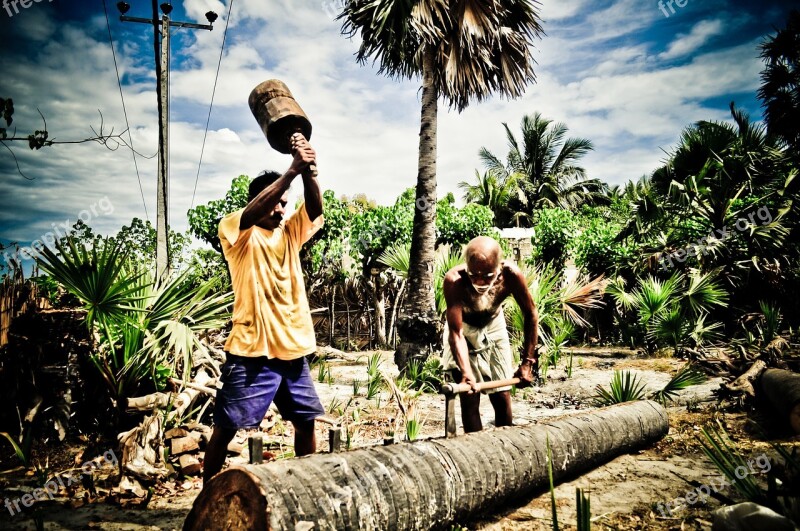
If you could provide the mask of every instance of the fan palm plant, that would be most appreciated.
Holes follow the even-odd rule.
[[[605,281],[600,277],[590,279],[584,276],[575,276],[566,281],[562,273],[548,263],[543,266],[525,270],[530,293],[536,306],[539,319],[539,336],[548,354],[544,361],[548,362],[540,367],[544,374],[547,370],[547,363],[557,363],[560,349],[572,334],[575,326],[584,327],[588,324],[581,314],[584,310],[601,307]],[[511,299],[506,303],[505,308],[508,325],[511,332],[512,342],[521,343],[524,329],[524,315],[515,300]]]
[[[595,387],[596,395],[592,398],[595,406],[606,406],[630,401],[643,400],[647,396],[645,384],[640,380],[639,376],[627,371],[616,370],[613,375],[608,390],[599,385]],[[707,379],[704,374],[690,364],[687,364],[661,389],[652,393],[651,397],[664,404],[674,399],[678,391],[703,382]]]
[[[91,248],[68,239],[56,243],[56,251],[44,248],[38,265],[82,302],[87,312],[86,321],[94,341],[91,358],[118,407],[122,407],[124,400],[146,384],[156,387],[162,386],[167,376],[181,373],[186,379],[192,366],[191,355],[206,350],[198,338],[199,331],[222,327],[229,317],[226,311],[232,302],[232,293],[210,295],[216,281],[211,280],[196,287],[190,280],[191,272],[187,271],[159,284],[154,282],[148,273],[139,273],[136,265],[127,260],[121,243],[107,240],[98,242]]]
[[[646,391],[645,384],[640,380],[639,376],[634,374],[629,371],[621,371],[615,370],[608,390],[599,385],[595,387],[596,394],[593,400],[594,404],[598,406],[606,406],[631,401],[642,400],[646,395]]]
[[[534,0],[502,0],[490,2],[427,0],[346,0],[338,19],[343,21],[342,32],[348,36],[360,35],[361,43],[355,57],[362,64],[371,59],[379,64],[379,72],[397,78],[421,77],[421,118],[418,169],[409,274],[409,288],[396,360],[402,367],[410,358],[427,356],[429,345],[440,342],[434,296],[434,275],[429,267],[435,253],[437,109],[440,95],[460,111],[473,99],[480,101],[496,93],[510,97],[520,96],[526,85],[534,80],[532,41],[543,33]]]
[[[768,133],[762,124],[752,122],[747,114],[731,105],[731,122],[700,121],[682,131],[678,145],[663,167],[656,170],[633,195],[631,205],[635,214],[619,237],[633,236],[641,245],[644,253],[654,256],[679,250],[699,249],[688,265],[696,265],[704,271],[720,268],[735,283],[742,283],[746,277],[746,270],[775,258],[786,264],[784,242],[790,233],[782,217],[792,203],[789,199],[792,185],[791,169],[777,139]],[[767,208],[774,213],[761,223],[753,223],[753,213],[759,208]]]
[[[631,292],[626,292],[623,283],[618,279],[609,283],[609,292],[617,303],[618,321],[626,320],[626,312],[635,311],[638,317],[637,321],[640,337],[646,338],[645,347],[651,352],[666,344],[672,347],[677,355],[683,347],[697,347],[717,338],[721,324],[717,322],[706,322],[710,313],[714,308],[724,307],[727,303],[728,295],[717,278],[717,272],[702,273],[692,269],[687,276],[677,272],[664,281],[652,276],[639,279],[637,287]]]
[[[434,260],[434,294],[438,315],[442,315],[446,310],[446,302],[444,297],[443,284],[444,276],[449,270],[463,262],[463,258],[460,251],[446,246],[441,246],[436,252]],[[395,270],[401,278],[407,278],[409,274],[411,243],[398,243],[386,249],[378,259],[378,262]]]
[[[661,390],[655,392],[651,397],[665,405],[669,401],[674,401],[678,391],[685,389],[693,385],[698,385],[708,380],[705,374],[691,364],[687,364],[681,368]]]

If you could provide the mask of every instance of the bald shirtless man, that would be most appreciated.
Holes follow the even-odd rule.
[[[480,394],[475,392],[477,382],[512,378],[513,357],[502,306],[503,302],[511,295],[517,302],[524,316],[524,340],[520,365],[513,376],[521,379],[519,387],[530,386],[538,369],[536,349],[538,337],[538,315],[523,273],[513,262],[502,260],[502,252],[498,243],[490,237],[482,236],[470,240],[464,252],[465,264],[454,267],[445,274],[443,289],[447,305],[443,362],[445,370],[450,370],[454,381],[471,385],[472,391],[460,395],[462,418],[465,433],[480,431],[482,426],[479,410]],[[495,426],[511,426],[512,420],[510,386],[488,391],[490,401],[495,411]]]

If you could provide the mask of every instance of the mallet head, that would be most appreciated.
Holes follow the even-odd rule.
[[[308,118],[296,101],[286,85],[281,80],[273,79],[261,83],[252,90],[249,97],[249,105],[253,114],[265,135],[270,145],[276,150],[282,153],[288,154],[292,152],[290,139],[293,133],[300,132],[307,139],[311,139],[312,127]]]

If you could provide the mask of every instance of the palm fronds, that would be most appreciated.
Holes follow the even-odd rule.
[[[71,238],[67,238],[55,242],[56,252],[44,245],[41,250],[41,257],[37,259],[39,267],[58,282],[68,291],[82,302],[87,312],[86,321],[89,327],[96,323],[101,328],[109,326],[113,321],[123,319],[127,309],[135,298],[140,288],[138,281],[140,276],[132,272],[127,261],[127,252],[121,243],[98,243],[89,249]]]
[[[693,385],[698,385],[708,380],[705,374],[691,364],[687,364],[661,389],[653,394],[653,399],[665,405],[669,401],[673,401],[677,395],[678,391],[685,389]]]
[[[396,271],[401,278],[405,279],[408,275],[410,264],[410,256],[411,242],[399,243],[384,250],[377,260],[378,262],[391,268]]]
[[[569,281],[564,281],[563,274],[550,264],[546,264],[540,267],[525,270],[530,292],[539,316],[539,334],[544,344],[551,348],[560,344],[572,334],[575,326],[585,326],[586,322],[580,314],[580,310],[601,307],[605,281],[601,278],[590,279],[587,277],[579,276]],[[506,317],[513,336],[521,335],[524,325],[524,316],[515,301],[511,300],[506,305]]]
[[[717,272],[710,272],[703,274],[697,271],[693,271],[688,278],[689,282],[683,294],[683,299],[694,314],[698,315],[709,311],[712,306],[723,306],[727,304],[728,298],[728,293],[724,290],[716,279]]]
[[[443,285],[444,275],[451,269],[462,262],[462,257],[460,251],[446,246],[440,246],[436,252],[434,264],[434,289],[437,311],[442,315],[446,309],[446,302],[444,298]],[[410,243],[397,243],[384,251],[378,259],[379,262],[395,270],[401,278],[407,278],[410,261]]]
[[[683,279],[682,274],[676,273],[667,280],[663,281],[653,276],[648,276],[640,280],[640,284],[633,294],[634,304],[638,311],[641,323],[646,324],[658,314],[667,309],[671,300]]]
[[[639,379],[638,375],[634,375],[629,371],[621,371],[615,370],[608,390],[599,385],[595,387],[596,394],[593,398],[593,403],[598,406],[606,406],[631,401],[641,400],[645,398],[645,384]]]
[[[460,251],[456,249],[449,249],[443,246],[438,249],[436,254],[434,266],[434,291],[437,310],[441,316],[446,311],[447,307],[443,289],[444,277],[449,270],[463,262],[462,256]]]

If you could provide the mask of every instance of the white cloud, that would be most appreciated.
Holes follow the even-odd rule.
[[[679,35],[675,40],[671,42],[667,50],[659,55],[659,58],[663,60],[670,60],[688,55],[696,51],[709,42],[712,37],[722,34],[724,30],[724,25],[722,20],[706,20],[699,22],[694,26],[689,34]]]
[[[556,2],[544,2],[540,4],[540,14],[542,19],[546,22],[566,19],[574,16],[587,7],[588,0],[564,0]]]
[[[501,121],[517,131],[522,115],[540,111],[544,116],[568,124],[570,135],[591,138],[597,149],[583,161],[589,175],[618,184],[656,168],[685,126],[699,119],[727,119],[726,109],[708,105],[707,100],[756,90],[760,68],[754,41],[701,54],[700,49],[714,34],[714,26],[698,24],[663,49],[686,61],[668,67],[651,50],[658,44],[647,31],[661,15],[655,6],[643,10],[638,0],[592,3],[577,0],[567,3],[546,3],[541,7],[548,34],[536,47],[538,82],[515,102],[495,98],[456,114],[440,104],[438,140],[438,193],[456,192],[459,181],[472,179],[482,145],[503,157],[507,151]],[[314,124],[312,142],[317,151],[322,185],[342,194],[364,193],[385,205],[416,183],[420,109],[418,80],[398,82],[376,74],[376,66],[357,66],[353,54],[359,43],[340,36],[340,24],[331,20],[338,1],[236,0],[229,30],[194,205],[222,197],[235,176],[288,167],[289,157],[271,150],[246,104],[250,89],[267,78],[284,79]],[[20,50],[5,48],[0,55],[0,95],[15,97],[15,126],[27,134],[40,126],[37,106],[45,114],[49,131],[61,140],[85,138],[99,122],[98,108],[109,126],[120,132],[125,125],[103,16],[94,16],[88,24],[67,23],[57,26],[43,9],[29,19],[37,24],[36,42],[26,47],[22,23],[6,35],[21,42]],[[17,175],[12,158],[0,153],[0,238],[27,241],[107,195],[115,207],[113,215],[96,219],[96,230],[113,233],[135,216],[144,218],[144,208],[130,152],[89,145],[51,147],[33,153],[23,145],[14,146],[23,170],[37,179],[28,182]],[[187,18],[204,22],[204,12],[215,9],[220,15],[213,31],[181,32],[174,41],[171,77],[171,221],[176,231],[188,228],[185,213],[192,203],[208,109],[228,6],[216,0],[186,0]],[[145,29],[138,33],[111,20],[135,149],[152,156],[157,147],[157,118],[151,42]],[[137,158],[150,221],[155,219],[155,159]],[[292,193],[294,198],[303,193],[298,183]]]

